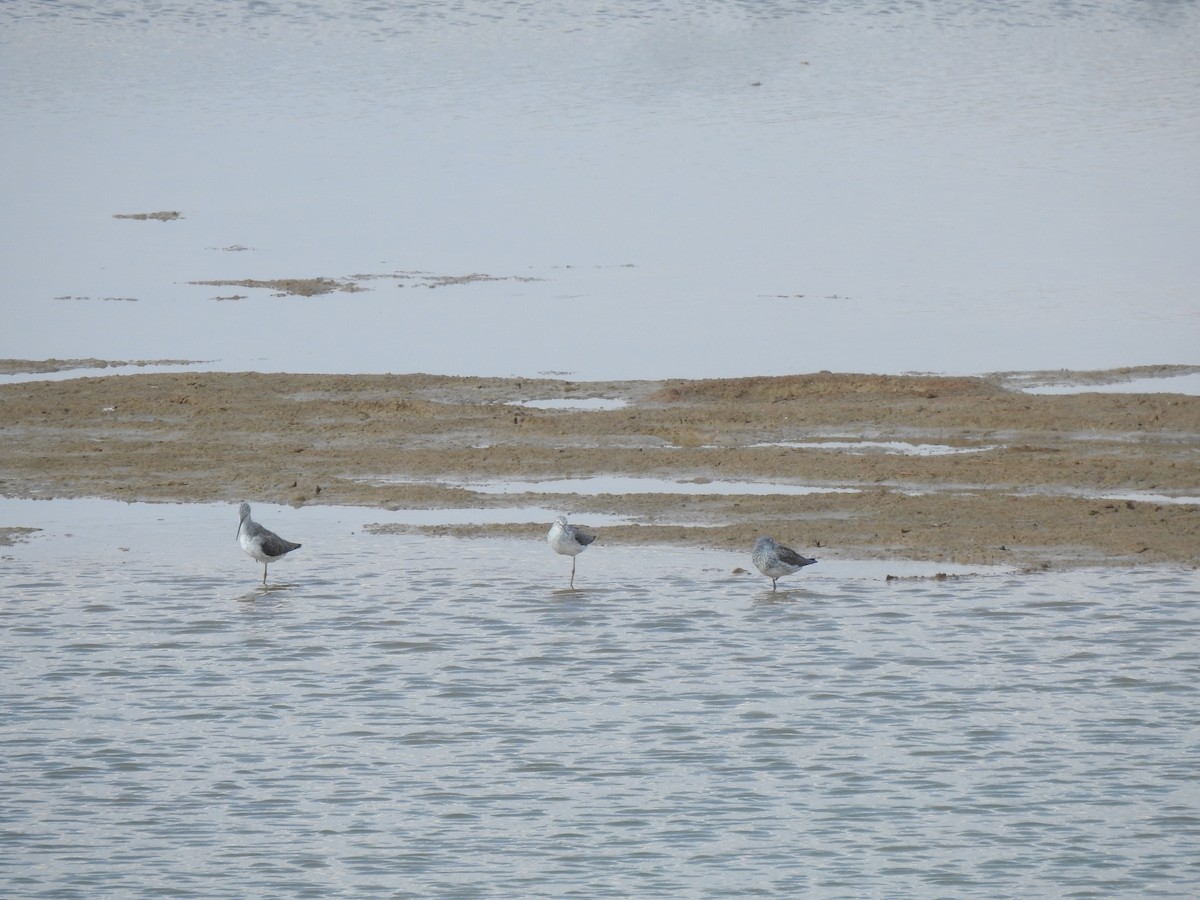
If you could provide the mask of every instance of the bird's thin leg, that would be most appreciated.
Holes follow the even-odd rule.
[[[572,556],[572,567],[570,579],[570,587],[573,588],[573,581],[575,570],[576,558]]]
[[[268,564],[264,563],[264,568],[263,583],[264,587],[267,583],[267,565]]]
[[[777,578],[772,578],[772,590],[775,591],[776,589],[777,582]]]

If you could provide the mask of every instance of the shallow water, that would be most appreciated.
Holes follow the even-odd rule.
[[[534,481],[479,481],[442,483],[463,487],[482,494],[565,494],[587,496],[606,494],[751,495],[780,495],[797,496],[821,493],[858,493],[858,488],[830,487],[777,482],[702,480],[681,480],[636,476],[616,476],[607,475],[578,478],[563,478]]]
[[[1176,568],[884,581],[889,564],[825,559],[773,595],[740,554],[596,545],[580,557],[576,592],[565,590],[568,564],[541,541],[454,540],[361,533],[378,511],[255,507],[256,518],[305,545],[260,588],[258,567],[235,547],[235,507],[5,501],[4,522],[45,528],[0,557],[0,667],[6,712],[0,724],[0,880],[9,896],[721,895],[898,896],[1188,896],[1200,890],[1200,797],[1196,724],[1200,719],[1200,577]],[[908,565],[895,574],[934,574],[935,568]]]
[[[786,447],[795,449],[834,450],[854,455],[874,452],[918,456],[937,456],[982,453],[1000,449],[998,445],[969,446],[965,447],[902,441],[850,440],[814,440],[810,441],[785,441],[755,444],[754,447]]]
[[[1099,392],[1130,393],[1176,393],[1193,395],[1200,394],[1200,373],[1159,378],[1137,378],[1105,384],[1084,384],[1072,383],[1066,378],[1063,383],[1039,385],[1023,389],[1028,393],[1037,394],[1065,394]]]
[[[572,4],[290,2],[0,3],[0,228],[7,238],[0,250],[0,358],[192,359],[222,370],[563,374],[582,379],[753,375],[811,371],[952,372],[1076,369],[1196,361],[1200,180],[1194,176],[1199,133],[1198,4],[1101,0],[1092,3],[914,4],[853,0],[814,5],[765,2]],[[320,277],[355,280],[363,292],[276,298],[269,289],[205,286],[196,281]],[[112,218],[166,208],[185,216],[169,223]],[[495,280],[438,281],[475,274]]]
[[[215,370],[547,375],[583,379],[758,375],[820,370],[968,372],[1076,369],[1197,361],[1200,205],[1196,3],[928,5],[871,2],[569,5],[508,3],[9,2],[0,5],[0,316],[0,359],[195,360]],[[722,895],[894,896],[1197,895],[1200,886],[1200,791],[1196,789],[1199,577],[1183,568],[1020,575],[998,569],[938,582],[939,565],[825,558],[772,593],[740,554],[596,545],[578,559],[577,591],[565,591],[570,564],[543,543],[371,534],[364,525],[550,521],[554,510],[369,510],[254,508],[258,519],[305,546],[269,574],[237,550],[235,507],[2,501],[0,525],[44,528],[0,555],[0,891],[7,896]],[[304,298],[193,281],[314,277],[352,280],[365,291]],[[163,208],[184,213],[173,223],[112,218]],[[1155,380],[1153,389],[1196,391],[1194,376]]]

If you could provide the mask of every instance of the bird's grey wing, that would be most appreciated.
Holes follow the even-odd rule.
[[[785,564],[797,566],[803,566],[816,561],[805,557],[790,548],[782,546],[777,546],[777,552],[778,558]]]
[[[589,545],[596,540],[597,535],[592,531],[575,526],[573,530],[575,540],[581,545],[585,546]]]
[[[263,529],[261,547],[263,552],[269,556],[281,556],[301,546],[300,544],[283,539],[273,532]]]

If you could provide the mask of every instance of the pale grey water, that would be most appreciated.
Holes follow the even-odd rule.
[[[552,371],[586,379],[758,375],[823,370],[977,372],[1199,362],[1200,80],[1196,75],[1200,4],[1125,0],[1072,3],[712,2],[583,4],[514,2],[119,2],[12,0],[0,5],[0,311],[0,358],[192,359],[226,370],[532,375]],[[266,290],[192,285],[192,281],[362,276],[363,293],[277,299]],[[502,278],[429,289],[421,278],[475,273]],[[114,220],[114,213],[182,211],[169,223]]]
[[[645,378],[772,374],[815,370],[980,372],[1198,362],[1200,5],[1193,2],[942,4],[627,3],[588,7],[536,3],[39,2],[0,3],[0,358],[196,359],[215,369]],[[258,590],[259,567],[237,550],[235,507],[0,501],[0,525],[45,529],[0,555],[0,894],[44,897],[465,895],[1194,896],[1200,892],[1198,573],[1176,568],[885,582],[943,568],[826,558],[772,596],[743,555],[597,545],[579,558],[576,593],[564,592],[569,566],[542,542],[464,541],[364,534],[365,522],[550,521],[555,509],[375,512],[254,507],[262,522],[304,545]],[[360,279],[365,292],[296,299],[190,281],[321,276]],[[179,222],[130,222],[112,215],[178,208]],[[474,274],[502,278],[427,289],[421,277]]]
[[[541,541],[473,541],[363,534],[361,525],[389,516],[366,510],[254,508],[261,521],[305,546],[271,571],[272,589],[257,589],[258,567],[235,547],[235,506],[128,505],[101,501],[4,501],[4,520],[45,529],[0,555],[0,761],[0,882],[7,897],[475,896],[1195,896],[1200,890],[1200,574],[1180,567],[1022,575],[995,570],[959,580],[884,580],[884,574],[934,574],[938,567],[825,559],[773,596],[759,577],[731,573],[749,554],[594,546],[579,558],[578,592],[564,591],[568,567]]]

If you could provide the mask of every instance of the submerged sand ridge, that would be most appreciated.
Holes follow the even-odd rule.
[[[1175,394],[1096,393],[1032,395],[1009,389],[1002,378],[828,374],[684,381],[589,382],[412,375],[307,375],[240,373],[147,374],[0,385],[0,493],[12,497],[105,497],[130,500],[322,503],[398,509],[555,508],[584,523],[590,516],[616,516],[628,524],[604,526],[601,542],[674,542],[745,549],[763,532],[814,556],[889,556],[984,564],[1197,562],[1200,543],[1200,398]],[[513,534],[542,538],[548,523],[424,527],[419,530],[472,535]],[[535,401],[587,401],[604,404],[542,408]]]

